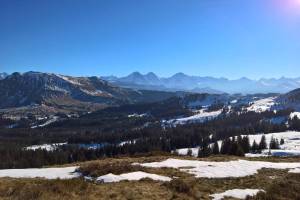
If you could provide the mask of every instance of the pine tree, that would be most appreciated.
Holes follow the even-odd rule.
[[[273,138],[273,136],[272,136],[269,147],[271,149],[280,149],[280,148],[279,144],[278,139]]]
[[[283,145],[285,142],[283,138],[281,138],[280,143],[280,145]]]
[[[228,138],[222,141],[222,143],[220,153],[223,154],[228,154],[230,149],[231,140]]]
[[[265,135],[262,135],[261,140],[259,144],[259,148],[258,146],[259,150],[261,150],[268,148],[267,147],[267,145]]]
[[[212,152],[212,151],[206,139],[205,138],[202,142],[198,151],[198,157],[208,157]]]
[[[237,156],[245,156],[245,154],[241,146],[242,145],[237,144],[237,146],[235,154]]]
[[[258,149],[259,151],[258,145],[255,140],[254,140],[251,148],[252,152],[257,153]]]
[[[192,150],[189,148],[187,151],[187,156],[192,156]]]
[[[242,144],[241,145],[243,149],[244,153],[249,153],[250,151],[250,145],[249,138],[250,137],[246,136],[242,138]]]

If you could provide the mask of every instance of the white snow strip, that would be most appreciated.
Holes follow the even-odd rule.
[[[47,121],[43,124],[30,127],[33,128],[44,127],[55,122],[60,118],[56,116],[54,116],[54,117]]]
[[[300,173],[300,168],[297,168],[289,170],[289,173]]]
[[[144,117],[148,115],[146,113],[140,114],[135,113],[133,114],[128,115],[128,118],[131,118],[136,117],[134,118]]]
[[[199,113],[192,116],[188,117],[173,119],[166,121],[167,124],[170,124],[175,126],[177,125],[191,123],[201,123],[206,121],[211,120],[217,117],[222,113],[222,108],[221,110],[209,112],[207,112],[204,110],[203,110]]]
[[[193,175],[198,178],[202,177],[205,178],[217,178],[238,177],[243,177],[252,175],[256,174],[258,170],[265,168],[276,169],[291,169],[300,168],[300,163],[277,163],[257,161],[237,160],[233,161],[221,162],[212,162],[192,160],[170,159],[160,162],[156,162],[139,164],[135,163],[135,165],[140,165],[144,167],[163,168],[163,167],[181,169],[179,170]]]
[[[172,179],[168,177],[154,174],[144,172],[140,171],[136,171],[138,172],[125,173],[120,175],[116,175],[111,173],[103,176],[98,177],[96,180],[98,182],[108,183],[117,182],[124,181],[122,180],[136,181],[140,180],[144,178],[149,178],[153,180],[162,181],[171,181]]]
[[[8,169],[0,170],[0,177],[20,178],[36,178],[55,179],[69,179],[76,178],[80,176],[80,173],[76,172],[77,167],[75,165],[75,167],[55,168],[39,168],[19,169]]]
[[[101,90],[95,90],[93,91],[84,89],[80,89],[81,91],[87,94],[93,96],[97,96],[102,95],[105,93]]]
[[[66,81],[72,84],[81,86],[82,85],[78,80],[77,82],[76,78],[74,78],[62,75],[56,74],[56,77],[57,75],[60,79],[61,78]]]
[[[66,145],[68,143],[52,143],[54,144],[50,144],[34,145],[23,148],[26,150],[31,150],[35,151],[36,150],[40,150],[53,151],[55,150],[60,146]]]
[[[263,157],[267,157],[272,155],[270,155],[261,153],[254,154],[256,153],[247,153],[246,152],[245,157],[252,158]]]
[[[259,192],[264,190],[256,189],[235,189],[231,190],[228,190],[222,193],[217,193],[209,196],[213,197],[213,200],[221,200],[225,198],[226,197],[231,197],[239,199],[244,199],[248,196],[254,196]]]

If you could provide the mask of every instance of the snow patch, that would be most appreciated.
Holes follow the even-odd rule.
[[[239,199],[244,199],[248,196],[254,196],[259,192],[264,192],[264,190],[256,189],[235,189],[231,190],[228,190],[222,193],[218,193],[210,195],[212,198],[213,196],[213,200],[221,200],[225,198],[226,197],[231,197]]]
[[[300,168],[297,168],[289,170],[289,173],[300,173]]]
[[[55,168],[39,168],[19,169],[8,169],[0,170],[0,177],[20,178],[36,178],[55,179],[67,179],[78,178],[81,174],[75,171],[79,168],[75,166],[75,167]]]
[[[125,173],[120,175],[116,175],[111,173],[103,176],[98,177],[96,180],[96,182],[106,183],[119,182],[125,180],[132,181],[136,181],[140,180],[144,178],[149,178],[153,180],[162,181],[171,181],[172,179],[168,177],[154,174],[144,172],[140,171],[136,171],[138,172]]]

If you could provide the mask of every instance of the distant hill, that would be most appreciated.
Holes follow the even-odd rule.
[[[103,79],[113,83],[117,85],[130,88],[141,89],[147,89],[167,91],[189,91],[201,93],[205,92],[214,94],[223,93],[241,93],[245,94],[266,93],[285,93],[300,87],[300,78],[285,78],[283,77],[279,79],[268,79],[252,80],[244,77],[236,80],[231,80],[224,78],[205,77],[195,76],[190,76],[183,73],[178,73],[170,77],[164,78],[159,77],[151,72],[144,75],[138,72],[135,72],[125,77],[103,77]]]
[[[297,111],[300,111],[300,88],[299,88],[282,95],[277,98],[277,103],[282,107],[287,108],[291,108]]]
[[[74,77],[48,73],[32,72],[22,73],[14,73],[8,76],[4,79],[0,80],[0,109],[4,109],[11,108],[41,105],[57,109],[61,111],[76,111],[80,110],[85,111],[94,110],[109,106],[116,106],[124,104],[128,104],[142,102],[149,102],[160,101],[176,95],[175,93],[154,91],[139,91],[130,89],[126,89],[115,86],[97,77]]]

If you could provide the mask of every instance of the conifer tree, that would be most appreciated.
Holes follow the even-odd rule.
[[[250,137],[246,136],[242,138],[242,144],[241,145],[243,149],[244,153],[249,153],[250,151],[250,145],[249,138]]]
[[[280,149],[280,148],[279,144],[278,139],[273,138],[273,136],[272,136],[269,147],[271,149]]]
[[[245,156],[245,154],[241,146],[242,145],[237,144],[237,146],[235,154],[237,156]]]
[[[187,156],[192,156],[192,150],[189,148],[187,151]]]
[[[268,148],[267,147],[267,145],[265,135],[262,135],[261,140],[259,144],[259,148],[258,146],[259,150],[261,150]]]
[[[198,151],[198,157],[208,157],[212,152],[210,147],[206,139],[203,139],[203,140]]]
[[[251,148],[252,152],[257,153],[259,149],[258,146],[258,145],[255,140],[254,140]]]

